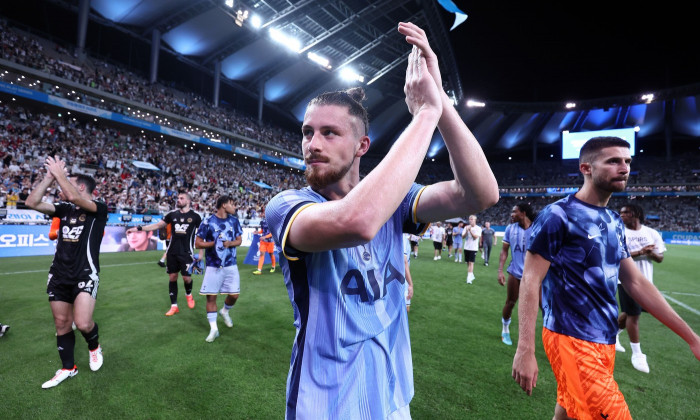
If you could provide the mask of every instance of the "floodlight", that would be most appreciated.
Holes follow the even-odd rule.
[[[228,7],[231,8],[233,8],[234,4],[234,0],[225,0],[224,4]]]
[[[270,37],[276,42],[281,44],[290,50],[298,53],[301,49],[301,41],[295,38],[290,36],[275,28],[270,28]]]
[[[329,69],[331,68],[329,60],[325,57],[319,55],[313,52],[308,52],[307,56],[310,60],[324,67]]]
[[[236,12],[235,22],[237,26],[242,27],[243,23],[248,19],[249,15],[249,14],[248,10],[240,9]]]
[[[576,107],[576,104],[571,102],[569,103],[567,103],[566,106],[567,109],[571,109]]]
[[[348,81],[353,81],[364,82],[364,77],[360,75],[352,69],[348,67],[344,67],[340,72],[340,77],[345,80]]]
[[[258,15],[254,14],[250,17],[250,23],[253,28],[257,29],[261,27],[262,25],[262,20]]]
[[[485,103],[480,101],[472,100],[471,99],[467,101],[467,107],[485,107]]]

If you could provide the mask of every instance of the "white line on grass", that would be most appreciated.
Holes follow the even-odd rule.
[[[17,272],[8,272],[6,273],[0,272],[0,275],[9,275],[22,274],[35,273],[48,272],[48,268],[40,270],[23,271]],[[128,266],[135,265],[146,264],[150,264],[153,262],[151,261],[147,262],[137,262],[133,263],[117,264],[101,265],[101,268],[110,267]]]
[[[673,292],[661,291],[662,294],[666,294],[666,293],[682,295],[689,296],[700,297],[700,294],[689,293],[679,292]]]
[[[675,299],[670,297],[664,293],[662,293],[662,296],[667,299],[688,310],[695,314],[700,316],[700,311],[697,310]]]

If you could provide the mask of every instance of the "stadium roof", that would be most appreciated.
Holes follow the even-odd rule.
[[[565,2],[454,2],[470,17],[451,32],[454,16],[433,0],[90,0],[90,24],[113,26],[150,44],[154,31],[161,35],[161,48],[203,72],[212,73],[219,62],[222,80],[256,97],[262,89],[266,106],[300,122],[307,101],[318,93],[359,84],[340,79],[341,70],[350,68],[365,78],[360,84],[367,90],[371,123],[372,153],[384,154],[410,119],[403,98],[404,63],[410,50],[396,30],[399,21],[412,21],[425,28],[440,59],[446,89],[456,97],[459,112],[487,151],[530,150],[535,143],[545,147],[559,142],[561,130],[575,131],[640,126],[639,136],[663,136],[667,124],[675,135],[700,137],[696,94],[700,93],[700,64],[696,58],[691,14],[680,15],[669,8],[630,2],[593,1],[575,7]],[[55,5],[77,13],[79,0],[33,1],[13,3],[13,7],[37,9],[34,3]],[[295,53],[272,39],[272,30],[300,41]],[[445,145],[437,134],[429,151],[429,157],[446,157]],[[307,57],[310,52],[329,60],[326,68]],[[485,107],[466,107],[466,100],[472,98],[485,102]],[[642,93],[655,93],[653,101],[641,101]],[[45,30],[56,31],[56,23],[43,25]],[[569,101],[577,102],[575,109],[563,107]],[[666,113],[672,106],[674,118],[670,122]],[[255,28],[252,22],[259,17],[262,26]],[[42,18],[37,16],[36,26],[42,26]]]

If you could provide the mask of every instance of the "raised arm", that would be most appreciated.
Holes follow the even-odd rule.
[[[35,185],[31,192],[25,201],[25,205],[30,208],[45,214],[52,216],[55,212],[55,206],[51,203],[42,202],[41,200],[47,190],[53,183],[55,179],[54,178],[48,170],[46,174],[39,183]]]
[[[137,231],[152,231],[157,230],[163,228],[165,228],[167,224],[164,220],[160,220],[154,223],[147,225],[137,226],[127,229],[126,233],[131,233]],[[199,248],[201,247],[197,246],[195,247]]]
[[[66,200],[81,208],[93,213],[97,211],[97,204],[85,194],[81,193],[72,182],[68,179],[65,168],[65,162],[57,156],[55,157],[47,157],[45,165],[47,169],[55,179],[61,188]]]
[[[535,330],[540,296],[540,287],[551,263],[541,256],[527,251],[525,259],[523,274],[520,285],[518,314],[519,318],[519,333],[518,344],[513,363],[512,376],[515,380],[528,395],[532,395],[532,390],[536,385],[538,374],[538,367],[535,355]]]
[[[406,36],[406,41],[420,49],[426,60],[427,67],[440,91],[443,108],[438,127],[448,151],[454,180],[437,183],[426,188],[419,203],[418,216],[421,221],[430,221],[447,219],[468,213],[476,213],[497,203],[499,198],[499,194],[497,182],[480,145],[459,115],[443,88],[437,56],[432,50],[424,30],[411,23],[400,23],[399,32]]]
[[[630,296],[637,302],[647,311],[687,342],[696,358],[700,360],[700,338],[688,325],[673,309],[667,302],[655,286],[645,278],[631,258],[627,258],[621,261],[619,276],[622,285]]]
[[[418,49],[414,48],[408,59],[405,88],[406,102],[413,119],[394,144],[383,160],[362,180],[350,188],[348,194],[338,193],[336,198],[328,197],[330,201],[310,206],[299,212],[290,227],[287,243],[299,251],[315,252],[359,245],[370,241],[396,210],[412,186],[425,156],[442,110],[442,105],[438,91],[430,73],[425,70],[425,60]],[[337,152],[346,139],[335,137],[331,130],[322,127],[316,128],[311,124],[304,129],[305,140],[309,148],[314,148],[314,141]],[[364,135],[357,149],[350,165],[357,164],[352,162],[366,152],[370,142]],[[327,136],[325,141],[318,136]]]

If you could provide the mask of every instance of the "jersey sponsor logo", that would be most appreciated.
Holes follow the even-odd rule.
[[[517,252],[523,253],[526,251],[526,247],[525,244],[517,243],[517,241],[514,247],[514,251]]]
[[[74,242],[77,241],[82,233],[84,226],[80,226],[72,227],[64,226],[62,230],[62,237],[64,241]]]
[[[386,296],[387,290],[387,286],[393,281],[397,281],[401,284],[405,284],[405,277],[389,262],[384,273],[383,286],[381,288],[377,276],[377,270],[374,269],[367,271],[367,278],[372,290],[374,301],[378,300]],[[368,291],[365,285],[361,271],[357,269],[352,269],[346,273],[341,282],[341,290],[344,295],[359,295],[362,302],[369,302],[370,299]]]
[[[177,223],[175,223],[174,226],[174,231],[177,233],[186,233],[189,226],[189,224]]]

